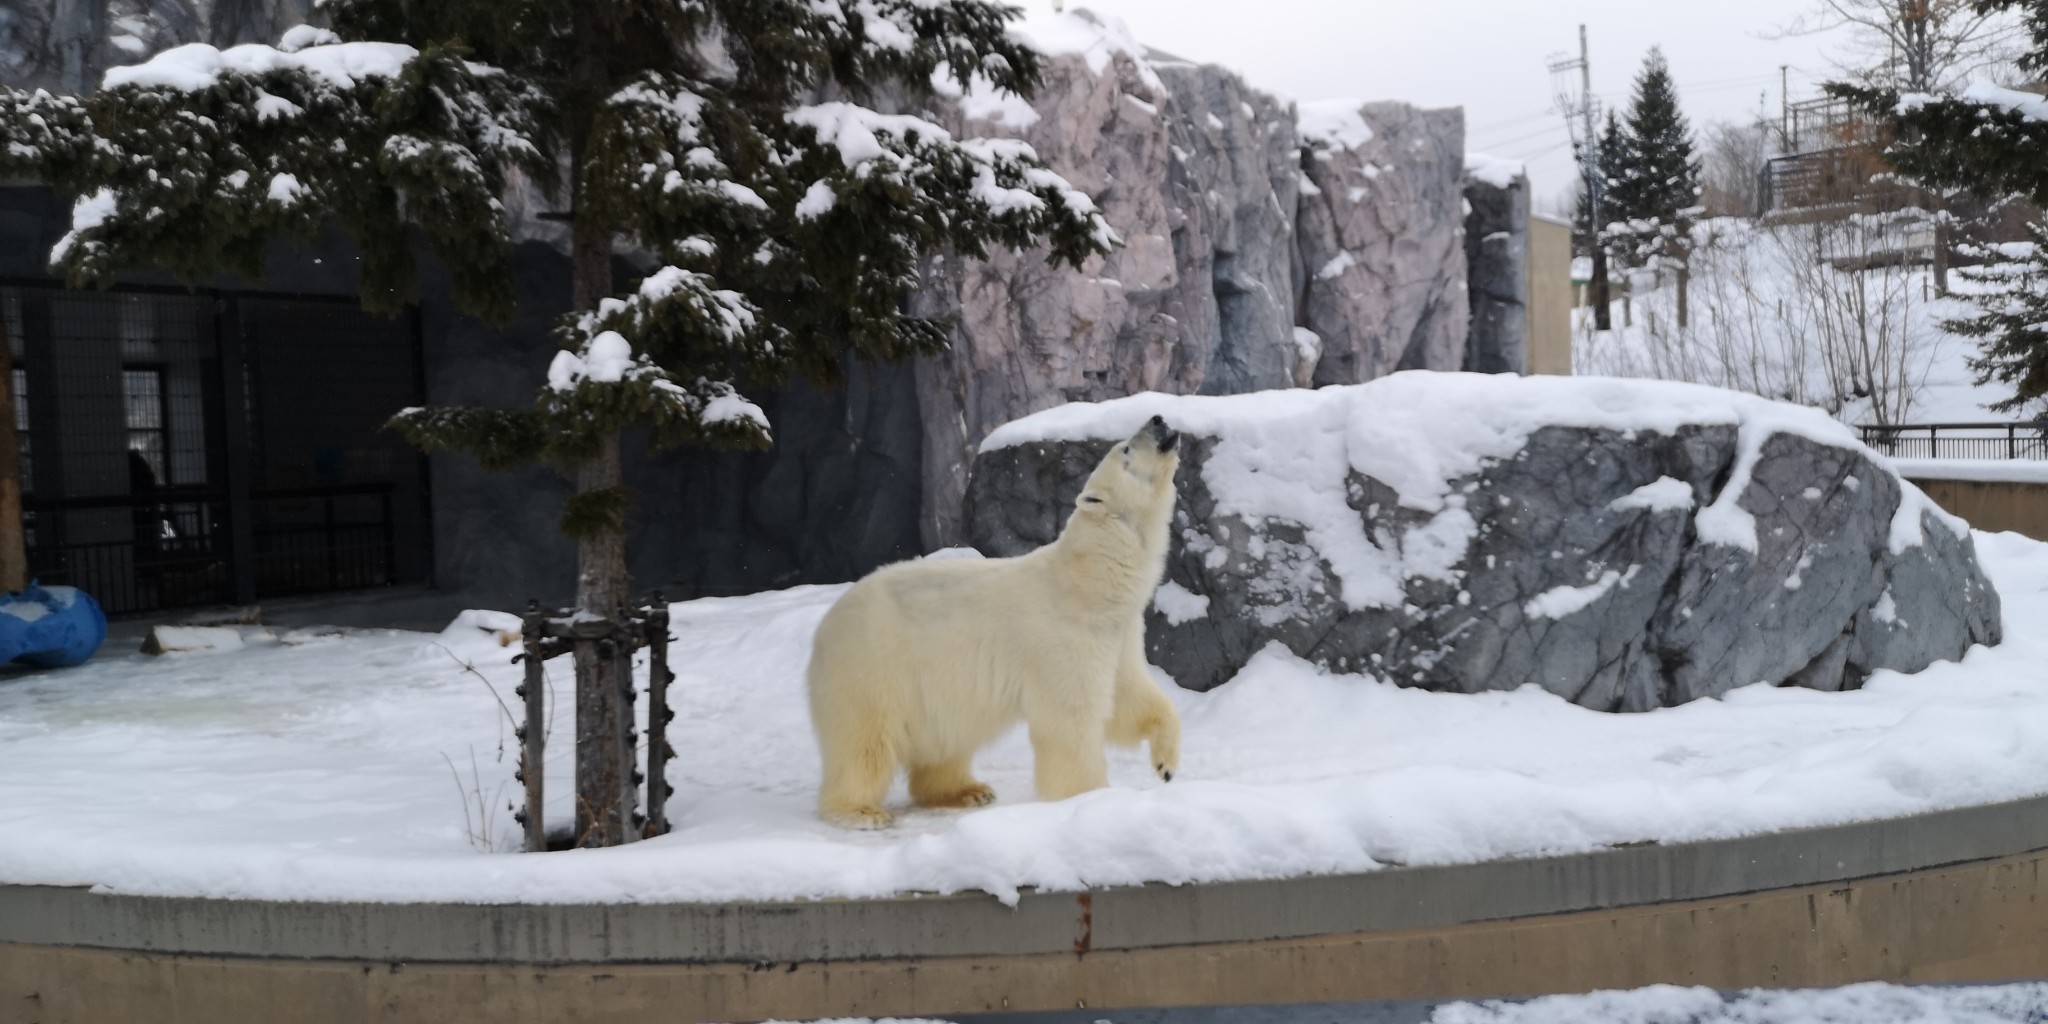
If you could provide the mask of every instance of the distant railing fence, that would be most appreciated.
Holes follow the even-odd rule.
[[[1864,443],[1889,456],[1907,458],[2010,459],[2048,459],[2048,423],[2038,421],[2003,423],[1954,423],[1867,425],[1860,428]]]

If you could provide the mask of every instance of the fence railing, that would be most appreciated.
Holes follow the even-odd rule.
[[[2048,459],[2048,423],[2034,422],[1867,425],[1860,427],[1864,443],[1888,456],[1908,458]]]
[[[224,603],[234,599],[236,572],[227,493],[206,489],[166,488],[150,494],[24,501],[30,573],[44,584],[76,586],[92,594],[109,614]],[[256,596],[267,597],[389,585],[397,580],[393,486],[387,483],[257,491],[250,492],[251,557]]]

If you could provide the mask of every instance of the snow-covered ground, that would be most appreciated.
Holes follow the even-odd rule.
[[[820,824],[813,813],[816,761],[801,689],[810,633],[841,587],[813,587],[675,606],[674,834],[615,850],[513,855],[514,740],[498,699],[510,700],[519,670],[491,635],[466,622],[444,634],[296,632],[224,653],[105,656],[79,668],[0,681],[0,882],[95,885],[124,892],[331,900],[580,901],[721,900],[983,890],[1011,900],[1020,888],[1260,878],[1579,851],[1627,841],[1700,839],[1901,814],[2048,793],[2048,573],[2048,546],[2003,534],[1978,536],[1978,551],[2005,600],[2008,642],[1909,677],[1882,672],[1856,693],[1748,687],[1719,700],[1627,717],[1582,710],[1537,690],[1467,696],[1399,689],[1367,678],[1325,675],[1276,649],[1211,694],[1174,691],[1187,722],[1183,776],[1160,784],[1135,754],[1112,760],[1112,788],[1053,805],[1031,799],[1029,744],[1013,734],[977,759],[999,802],[974,812],[909,812],[892,831],[853,834]],[[570,730],[556,718],[548,776],[554,821],[566,821]],[[557,698],[567,696],[562,667],[550,666]]]
[[[2034,983],[1996,986],[1912,987],[1874,983],[1819,990],[1753,990],[1725,995],[1703,988],[1653,986],[1634,990],[1545,997],[1517,1003],[1458,1003],[1437,1007],[1429,1024],[2018,1024],[2048,1019],[2048,984]]]
[[[1916,987],[1873,983],[1814,990],[1751,990],[1725,995],[1706,988],[1660,985],[1631,990],[1543,997],[1524,1001],[1454,1002],[1417,1012],[1414,1019],[1434,1024],[2035,1024],[2048,1018],[2048,983],[2031,983],[1989,986]],[[1292,1014],[1284,1008],[1265,1009],[1256,1018],[1267,1022],[1332,1020],[1330,1009],[1318,1006]],[[1103,1024],[1120,1024],[1123,1015],[1117,1010],[1100,1010]],[[922,1020],[884,1019],[871,1024],[939,1024]],[[1146,1019],[1171,1018],[1172,1011],[1145,1011]],[[1201,1011],[1184,1011],[1189,1019],[1217,1019]],[[841,1020],[816,1024],[870,1024],[862,1020]],[[1373,1016],[1375,1020],[1395,1019],[1389,1014]]]

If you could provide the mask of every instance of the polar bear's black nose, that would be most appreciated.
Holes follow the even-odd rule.
[[[1146,425],[1147,432],[1151,435],[1157,450],[1164,452],[1173,450],[1177,444],[1179,434],[1167,425],[1161,416],[1156,415],[1150,419]]]

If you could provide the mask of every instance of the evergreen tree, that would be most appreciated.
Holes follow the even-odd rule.
[[[2015,194],[2048,207],[2048,103],[2040,95],[1979,84],[1954,93],[1917,93],[1829,82],[1827,92],[1854,101],[1888,129],[1893,141],[1884,152],[1887,162],[1906,178],[1929,188],[1965,190],[1992,202]],[[2048,339],[2025,314],[2026,307],[2044,304],[2038,293],[2048,281],[2038,275],[2039,249],[2023,258],[2008,257],[1998,263],[2013,285],[2000,285],[1980,301],[1980,316],[1954,325],[1963,333],[1986,340],[1975,366],[1983,380],[2000,380],[2015,386],[2016,397],[1998,407],[2009,411],[2048,396]],[[2017,12],[2030,41],[2017,60],[2020,69],[2037,78],[2048,73],[2048,3],[2043,0],[1979,0],[1979,12]]]
[[[946,325],[905,315],[902,302],[928,252],[1049,243],[1053,258],[1077,263],[1116,242],[1092,204],[1014,140],[958,139],[924,119],[873,110],[878,93],[922,96],[936,77],[969,87],[1024,93],[1038,83],[1040,57],[1004,31],[1015,10],[983,0],[324,0],[330,30],[299,26],[273,47],[181,47],[106,75],[102,89],[84,98],[0,93],[0,174],[32,176],[78,192],[72,227],[50,257],[75,283],[106,282],[115,271],[149,266],[200,281],[225,270],[259,277],[264,246],[274,236],[305,242],[331,223],[361,246],[363,305],[390,312],[417,298],[416,242],[445,264],[462,308],[502,322],[514,306],[503,192],[514,173],[557,188],[571,222],[573,312],[558,325],[563,347],[530,409],[407,409],[394,422],[419,444],[468,452],[492,469],[552,462],[576,483],[561,525],[579,544],[578,610],[608,616],[627,602],[619,434],[629,426],[647,426],[656,444],[767,445],[768,422],[735,386],[797,374],[832,380],[846,357],[886,360],[942,350]],[[578,664],[578,840],[593,846],[624,840],[615,757],[606,768],[597,736],[616,692],[594,662]],[[611,258],[622,241],[654,256],[658,267],[620,294]]]
[[[1640,265],[1661,256],[1683,262],[1683,242],[1695,214],[1700,194],[1700,161],[1696,158],[1690,129],[1679,107],[1667,64],[1660,50],[1652,47],[1636,80],[1620,136],[1613,140],[1615,162],[1607,173],[1609,220],[1626,225],[1615,234],[1631,247],[1631,264]],[[1611,143],[1603,136],[1603,156]]]
[[[2048,226],[2030,225],[2033,242],[1965,249],[1965,254],[1983,259],[1982,265],[1961,267],[1955,272],[1973,286],[1966,298],[1978,308],[1977,316],[1944,321],[1943,330],[1980,340],[1981,350],[1970,362],[1980,385],[1995,381],[2014,387],[2015,397],[1991,406],[2001,411],[2020,411],[2036,398],[2048,394],[2048,348]]]

